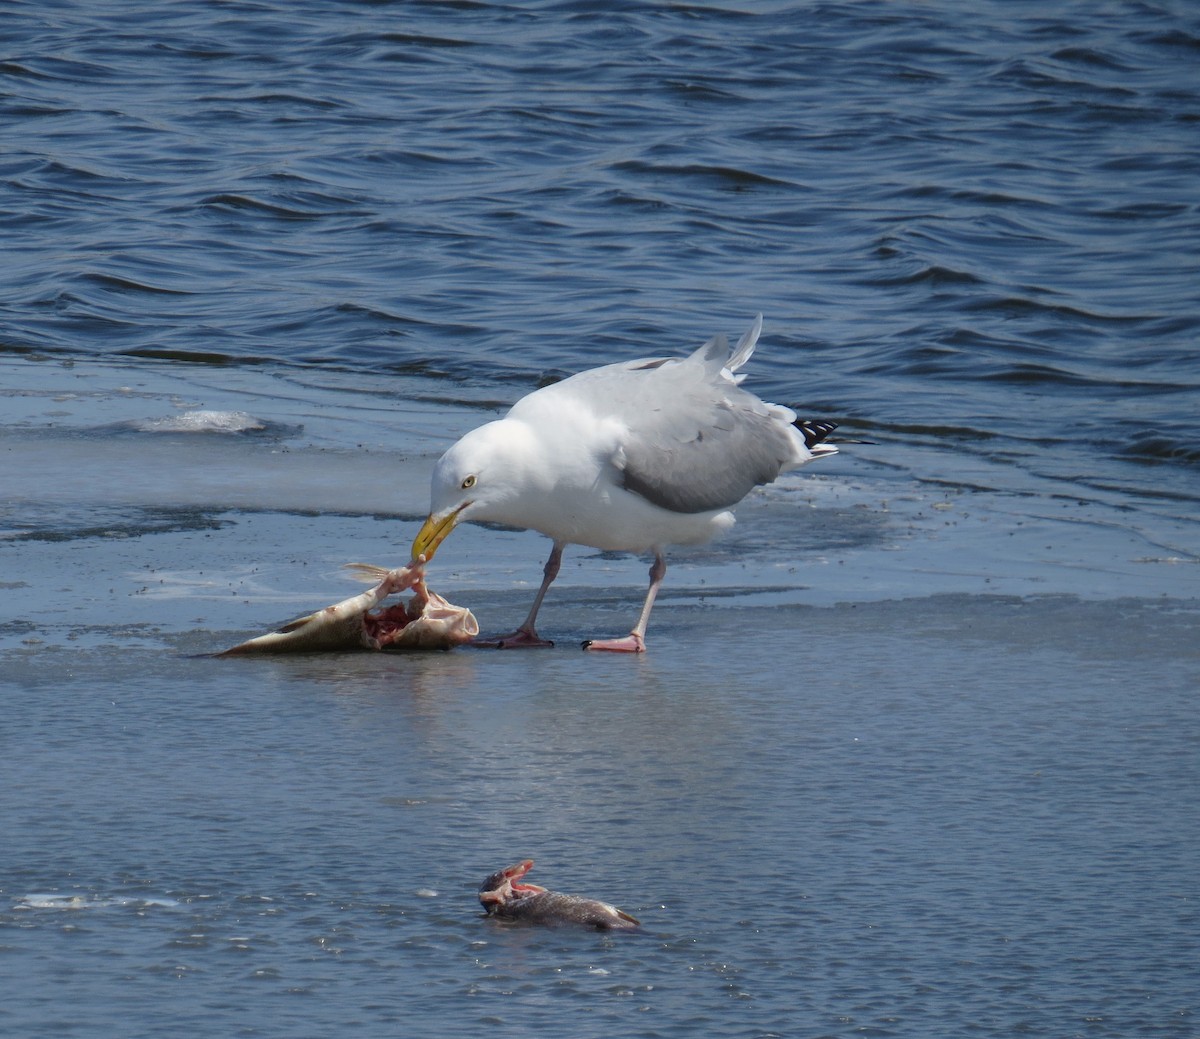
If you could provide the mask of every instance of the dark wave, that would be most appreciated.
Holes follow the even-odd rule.
[[[1001,369],[982,372],[977,377],[985,381],[1023,386],[1029,385],[1075,387],[1095,389],[1097,385],[1097,379],[1060,366],[1045,364],[1025,363],[1006,365]]]
[[[318,209],[309,209],[285,205],[278,201],[272,201],[243,194],[233,193],[221,193],[203,198],[198,205],[204,208],[249,213],[287,220],[302,221],[316,219],[326,214]]]
[[[1108,71],[1129,72],[1134,70],[1134,66],[1120,58],[1109,50],[1087,46],[1066,46],[1055,51],[1049,56],[1054,62],[1082,65]]]
[[[904,274],[875,276],[864,280],[864,284],[885,288],[925,284],[934,287],[972,286],[986,284],[985,280],[968,271],[954,269],[938,265],[930,265]],[[885,258],[890,258],[882,246],[878,253]]]
[[[618,172],[649,176],[656,179],[673,178],[697,179],[711,182],[730,190],[741,190],[760,187],[769,188],[789,188],[797,186],[789,181],[742,168],[696,164],[675,165],[652,163],[641,160],[625,160],[614,165],[613,169]]]
[[[352,45],[378,46],[382,44],[396,44],[418,52],[426,48],[459,50],[479,47],[477,42],[465,38],[418,34],[392,31],[377,35],[373,34],[358,34],[344,38],[341,42]]]
[[[0,76],[9,77],[16,79],[45,80],[52,80],[54,77],[15,61],[7,60],[0,62]]]
[[[124,277],[98,272],[89,272],[81,276],[84,280],[98,287],[111,291],[126,293],[171,296],[186,296],[194,294],[189,290],[152,285]]]
[[[1194,429],[1178,433],[1149,429],[1126,436],[1125,444],[1116,452],[1123,458],[1155,464],[1168,463],[1181,463],[1191,465],[1200,465],[1200,440],[1196,440]]]
[[[208,351],[154,347],[138,347],[116,352],[118,356],[141,358],[214,366],[243,365],[257,365],[275,363],[280,359],[269,356],[253,356],[237,355],[215,351]]]
[[[1093,325],[1125,326],[1141,324],[1151,319],[1151,315],[1114,311],[1107,313],[1088,310],[1064,303],[1046,302],[1028,297],[1005,295],[964,301],[963,309],[972,314],[998,314],[1011,317],[1045,316]]]

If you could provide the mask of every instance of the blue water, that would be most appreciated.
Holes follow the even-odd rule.
[[[1200,10],[1188,3],[954,3],[176,2],[168,4],[0,3],[0,941],[0,1029],[21,1036],[275,1035],[1188,1036],[1196,1034],[1197,603],[1200,543]],[[869,441],[744,506],[729,542],[674,559],[645,660],[597,661],[566,650],[542,656],[331,657],[250,665],[199,657],[341,596],[340,562],[397,562],[423,508],[430,459],[458,433],[545,380],[609,360],[690,350],[716,331],[736,338],[760,310],[766,323],[748,387]],[[610,900],[647,921],[644,935],[612,937],[495,928],[478,918],[473,889],[488,872],[527,855],[541,883]],[[519,620],[545,548],[529,535],[464,530],[439,556],[438,586],[495,629]],[[561,642],[624,630],[643,564],[574,552],[544,623]],[[253,429],[204,439],[158,433],[162,420],[202,406],[251,416]]]

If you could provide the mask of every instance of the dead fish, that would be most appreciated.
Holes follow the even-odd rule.
[[[364,648],[372,650],[391,649],[448,649],[471,641],[479,633],[478,622],[467,608],[453,605],[429,589],[424,582],[423,560],[392,570],[367,564],[349,564],[348,568],[361,577],[378,582],[370,590],[288,623],[276,631],[250,640],[224,652],[220,656],[266,653],[300,653]],[[410,601],[375,610],[385,599],[410,588],[415,592]]]
[[[629,930],[641,926],[637,919],[609,904],[595,899],[549,891],[541,886],[522,882],[522,878],[533,868],[534,860],[525,860],[490,875],[479,888],[479,899],[487,913],[500,919],[547,925],[575,924],[602,930]]]

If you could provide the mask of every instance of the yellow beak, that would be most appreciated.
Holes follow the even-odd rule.
[[[416,559],[423,555],[427,561],[431,559],[441,543],[457,525],[459,514],[465,505],[451,511],[438,515],[432,514],[427,518],[414,540],[411,558]]]

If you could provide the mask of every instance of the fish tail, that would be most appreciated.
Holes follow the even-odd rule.
[[[376,584],[385,578],[391,571],[386,567],[358,562],[345,564],[343,568],[351,573],[356,579],[369,584]]]

